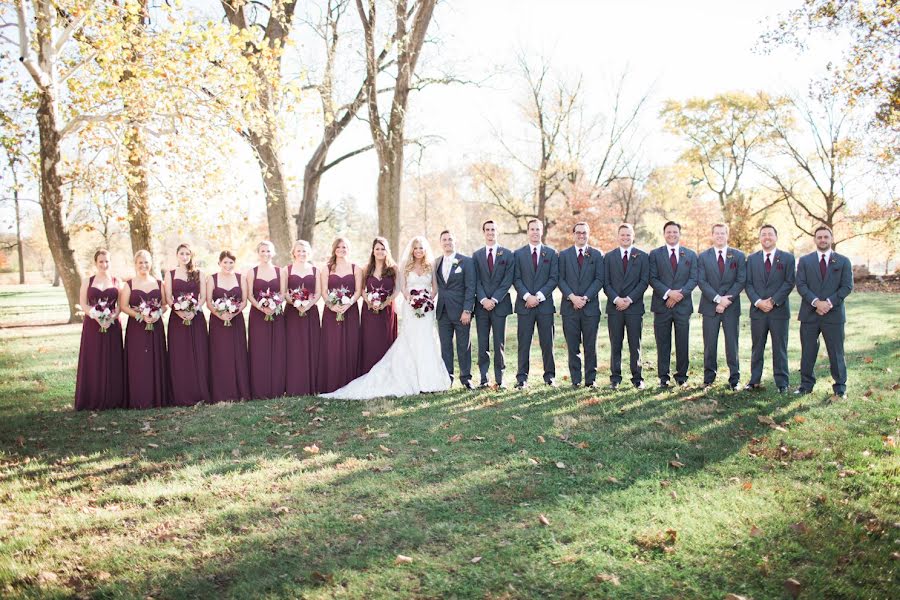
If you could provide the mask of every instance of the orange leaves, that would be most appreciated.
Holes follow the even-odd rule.
[[[677,540],[677,530],[670,528],[664,531],[645,533],[637,535],[633,538],[633,542],[640,548],[645,551],[661,551],[665,553],[670,553],[675,551],[674,547]]]

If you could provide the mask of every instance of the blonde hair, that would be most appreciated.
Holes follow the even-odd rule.
[[[417,262],[413,255],[417,241],[424,251],[424,255],[422,261],[426,272],[431,272],[433,268],[434,260],[433,254],[430,246],[427,240],[424,236],[415,236],[410,241],[408,247],[408,251],[403,258],[403,272],[406,277],[414,268]]]
[[[136,252],[134,256],[134,262],[136,263],[139,257],[145,257],[152,267],[153,263],[153,259],[151,253],[145,249],[141,249]]]
[[[274,243],[268,240],[263,240],[257,245],[256,250],[258,252],[262,246],[266,245],[269,247],[272,258],[276,255],[276,251]]]
[[[295,258],[295,250],[299,247],[305,247],[307,252],[307,260],[311,260],[313,252],[311,245],[308,241],[304,240],[298,240],[293,243],[291,248],[290,255],[293,260]]]

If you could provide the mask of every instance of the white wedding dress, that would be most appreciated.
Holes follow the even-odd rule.
[[[396,397],[448,390],[451,385],[451,380],[441,357],[438,336],[435,324],[435,311],[430,311],[419,319],[407,302],[401,301],[399,312],[400,321],[398,337],[381,360],[367,373],[334,392],[322,394],[324,398],[360,400],[391,396]],[[407,290],[424,289],[433,295],[431,274],[418,275],[413,271],[407,277]]]

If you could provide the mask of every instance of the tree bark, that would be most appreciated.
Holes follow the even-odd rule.
[[[57,274],[65,289],[70,312],[69,323],[79,322],[75,306],[79,301],[81,277],[71,244],[63,213],[62,181],[59,173],[61,140],[56,120],[56,108],[55,88],[50,86],[39,90],[39,100],[37,116],[40,143],[41,191],[41,209],[46,236],[55,265]]]
[[[399,247],[400,227],[400,194],[402,183],[404,154],[402,141],[392,140],[382,160],[377,183],[377,198],[379,229],[380,234],[386,238],[394,249]]]
[[[289,225],[289,216],[286,185],[276,143],[272,136],[263,136],[252,130],[249,133],[250,142],[255,151],[266,195],[267,219],[270,240],[274,243],[277,251],[288,254],[293,242]]]
[[[21,216],[19,198],[18,178],[15,169],[15,164],[10,164],[14,183],[13,188],[13,195],[15,215],[16,233],[16,241],[19,276],[19,285],[25,285],[25,273],[23,249],[23,244],[21,234]]]

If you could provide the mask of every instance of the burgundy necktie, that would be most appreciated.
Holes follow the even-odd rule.
[[[771,270],[771,262],[770,258],[771,254],[767,253],[766,255],[765,266],[765,271],[766,275],[769,275]]]
[[[622,263],[623,267],[623,273],[627,272],[628,264],[628,251],[626,250],[623,255]]]
[[[532,252],[532,259],[533,269],[536,273],[538,266],[538,260],[537,251],[535,247]]]
[[[671,268],[674,274],[677,270],[678,262],[675,254],[675,250],[673,248],[671,251],[670,262]]]
[[[827,267],[825,259],[825,255],[823,254],[820,260],[819,265],[820,274],[822,279],[825,279],[827,271]]]
[[[583,251],[582,249],[579,249],[579,253],[577,259],[578,263],[580,269],[583,265],[584,260]]]
[[[721,277],[722,276],[724,275],[725,267],[724,259],[723,258],[722,252],[721,249],[718,253],[718,269]]]
[[[489,248],[488,251],[487,263],[490,275],[491,274],[493,273],[494,265],[494,261],[492,252],[492,248]]]

